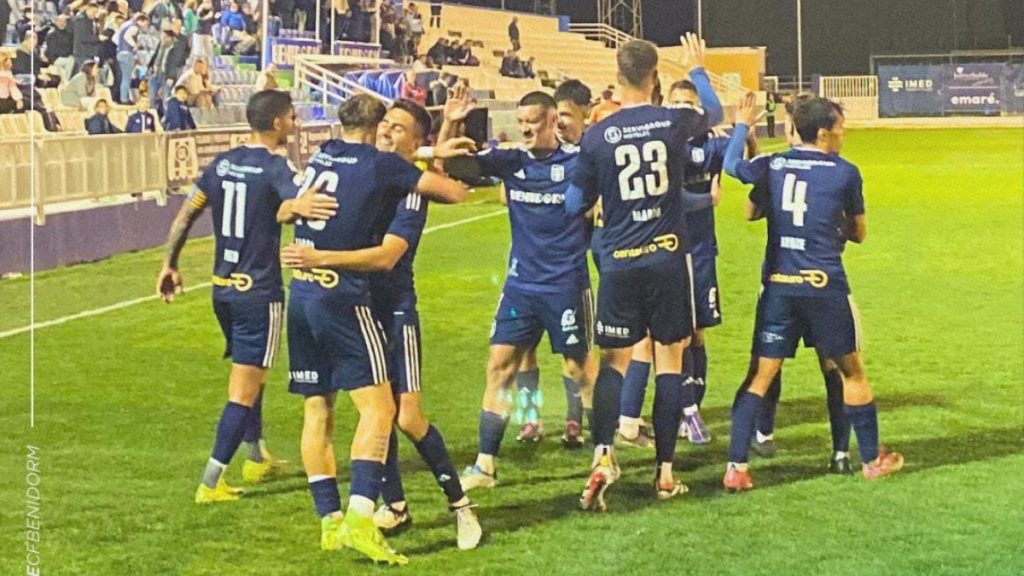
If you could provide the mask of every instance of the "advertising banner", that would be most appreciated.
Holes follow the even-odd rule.
[[[943,114],[943,101],[941,91],[943,66],[933,65],[879,65],[878,69],[879,117],[914,116],[938,116]]]
[[[302,54],[319,54],[321,46],[319,40],[304,38],[296,38],[270,37],[267,45],[269,62],[274,63],[279,70],[289,70],[293,69],[296,56]]]
[[[949,114],[968,113],[980,113],[988,115],[998,115],[1002,109],[1003,90],[1002,85],[1004,64],[948,64],[943,66],[943,100],[944,112]]]
[[[1024,114],[1024,64],[1008,64],[1003,67],[1002,89],[1003,87],[1003,108],[1006,113],[1013,114]]]
[[[381,58],[381,46],[377,44],[343,41],[335,41],[332,48],[332,55],[350,56],[368,58]]]

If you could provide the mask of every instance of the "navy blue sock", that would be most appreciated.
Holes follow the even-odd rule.
[[[465,496],[445,442],[438,430],[431,424],[425,436],[414,444],[424,461],[430,468],[434,476],[450,504],[457,502]]]
[[[330,477],[328,478],[322,478],[309,483],[310,488],[318,516],[324,517],[341,510],[340,497],[336,478]]]
[[[858,449],[862,463],[869,463],[878,457],[879,434],[876,405],[872,402],[866,405],[858,406],[844,405],[844,410],[857,437]]]
[[[516,373],[515,380],[518,391],[519,407],[522,411],[522,422],[537,422],[540,418],[540,405],[538,393],[540,372],[538,368],[533,369]],[[523,393],[524,389],[527,393],[524,397]]]
[[[378,461],[362,460],[351,460],[351,465],[350,496],[358,496],[365,497],[374,503],[380,495],[381,487],[381,483],[384,471],[384,464]]]
[[[653,411],[653,423],[657,456],[657,463],[669,463],[673,462],[680,421],[682,416],[683,376],[679,374],[658,374],[655,379],[656,384]]]
[[[567,409],[566,420],[576,422],[582,424],[584,411],[580,386],[578,382],[567,376],[563,376],[563,382],[567,404]]]
[[[507,420],[497,413],[486,411],[481,411],[479,427],[479,449],[480,453],[497,457],[498,455],[507,423]]]
[[[782,372],[780,370],[773,380],[760,405],[756,418],[756,430],[765,436],[773,434],[776,414],[782,387]]]
[[[253,405],[250,411],[249,416],[243,437],[243,441],[249,443],[258,443],[262,436],[262,406],[263,392],[262,388],[255,400]]]
[[[762,397],[746,390],[742,394],[738,395],[732,409],[732,420],[729,455],[729,462],[742,463],[747,463],[749,446],[755,431],[755,418],[758,408],[762,401]]]
[[[621,411],[621,401],[624,377],[610,366],[603,366],[600,370],[595,384],[593,414],[591,429],[593,442],[597,445],[612,445],[618,425],[618,421]]]
[[[651,363],[634,360],[631,360],[623,380],[621,399],[621,416],[632,418],[639,418],[642,411]]]
[[[707,353],[705,346],[691,346],[687,349],[691,351],[692,359],[692,376],[696,381],[695,396],[695,400],[698,406],[701,405],[706,391],[707,379]]]
[[[833,369],[825,375],[825,381],[830,427],[834,452],[848,452],[851,430],[850,423],[843,408],[843,383],[841,375],[837,369]]]
[[[398,463],[399,462],[398,449],[398,436],[396,430],[392,430],[389,442],[388,455],[384,465],[381,487],[381,496],[384,503],[389,504],[405,501],[405,495]]]
[[[241,443],[248,417],[250,412],[250,408],[233,402],[227,402],[220,417],[216,431],[216,436],[214,448],[210,457],[224,465],[228,465]]]

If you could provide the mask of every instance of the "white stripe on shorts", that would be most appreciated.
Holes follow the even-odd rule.
[[[855,341],[856,351],[860,352],[862,348],[862,333],[860,313],[858,308],[851,294],[848,294],[848,301],[853,319],[855,334]]]
[[[403,333],[406,376],[409,392],[417,392],[421,391],[420,373],[419,352],[416,331],[413,326],[407,325],[403,327]]]
[[[584,303],[584,314],[585,332],[587,340],[588,349],[594,348],[594,302],[592,288],[586,288],[583,293]]]
[[[381,344],[380,335],[369,309],[365,306],[356,306],[355,311],[367,349],[370,361],[372,376],[375,384],[386,381],[386,364],[382,345]]]
[[[268,324],[268,335],[264,359],[262,365],[265,368],[271,368],[275,362],[280,339],[283,302],[271,302],[268,306],[269,321]]]
[[[695,332],[697,328],[696,321],[696,307],[692,255],[691,253],[686,253],[686,262],[689,278],[690,313],[691,317],[691,330]]]

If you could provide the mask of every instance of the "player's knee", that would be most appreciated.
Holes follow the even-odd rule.
[[[399,429],[407,436],[415,441],[421,439],[425,434],[429,424],[424,414],[419,410],[403,410],[399,412],[396,422]]]

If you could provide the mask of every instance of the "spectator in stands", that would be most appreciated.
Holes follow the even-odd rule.
[[[282,28],[287,29],[295,29],[295,19],[294,17],[296,6],[295,0],[274,0],[274,6],[276,9],[276,13],[281,19]]]
[[[15,43],[21,43],[29,31],[32,30],[36,22],[36,20],[33,9],[30,5],[25,7],[22,16],[15,24],[15,32],[14,39]]]
[[[89,2],[76,16],[72,27],[73,39],[73,54],[75,61],[75,71],[81,70],[85,63],[95,60],[99,55],[99,29],[96,19],[99,12],[98,5]]]
[[[215,12],[213,0],[202,0],[198,7],[196,12],[197,18],[197,27],[192,37],[192,57],[213,57],[213,26],[215,22]]]
[[[419,56],[419,47],[422,37],[425,32],[421,16],[415,4],[411,2],[405,7],[405,16],[407,28],[409,32],[409,44],[408,53],[414,57]]]
[[[69,17],[63,14],[58,16],[46,35],[44,55],[46,59],[63,72],[64,80],[70,79],[74,72],[75,64],[73,56],[73,34],[68,25]]]
[[[601,101],[593,107],[589,121],[590,125],[595,124],[618,110],[621,106],[614,93],[614,87],[609,85],[601,94]]]
[[[97,98],[99,94],[97,78],[98,78],[99,67],[94,61],[90,61],[83,64],[81,70],[70,79],[67,85],[61,92],[61,101],[64,107],[79,109],[87,107],[83,105],[83,99],[88,98]]]
[[[163,30],[165,27],[165,22],[169,24],[172,19],[181,17],[181,13],[178,7],[170,0],[156,0],[148,15],[151,23],[158,30]]]
[[[6,44],[7,40],[7,31],[11,16],[13,12],[13,8],[11,4],[14,0],[0,0],[0,45]]]
[[[254,12],[251,4],[247,3],[242,3],[242,12],[245,23],[245,39],[246,43],[241,47],[236,47],[235,54],[254,54],[258,53],[259,38],[260,34],[260,14]]]
[[[413,101],[422,106],[426,106],[427,98],[427,92],[426,88],[417,84],[415,71],[411,69],[404,72],[403,83],[401,89],[400,98]]]
[[[235,36],[236,33],[244,33],[245,29],[245,19],[238,2],[231,0],[228,5],[228,10],[223,11],[220,16],[219,23],[221,27],[222,36],[218,39],[220,45],[226,48],[236,41]]]
[[[462,50],[461,41],[457,38],[450,41],[446,48],[446,64],[451,65],[460,65],[460,58]]]
[[[25,107],[24,97],[11,71],[12,66],[12,62],[8,53],[0,51],[0,114],[14,113],[23,111]]]
[[[186,103],[188,95],[187,91],[184,86],[179,86],[174,89],[173,97],[169,98],[166,105],[166,111],[164,117],[164,129],[168,131],[196,130],[196,124]]]
[[[175,42],[175,36],[172,30],[168,29],[163,31],[160,44],[148,65],[149,74],[148,82],[151,104],[155,109],[162,100],[174,78],[170,73],[174,61],[170,59]]]
[[[458,77],[442,72],[438,78],[430,83],[429,88],[428,105],[439,106],[446,104],[448,93],[452,86],[458,81]]]
[[[171,30],[174,34],[174,42],[168,60],[167,66],[169,75],[168,80],[176,79],[180,76],[188,61],[189,51],[189,38],[182,34],[182,29],[183,25],[181,19],[173,19],[170,25]]]
[[[191,40],[198,27],[199,21],[197,11],[198,4],[196,0],[187,0],[184,5],[182,16],[182,28],[181,35],[185,38]]]
[[[523,77],[527,78],[532,79],[536,77],[535,68],[535,57],[531,56],[526,62],[522,64]]]
[[[35,33],[30,31],[18,48],[12,61],[12,75],[31,75],[35,78],[34,85],[40,88],[54,88],[58,86],[61,80],[59,76],[48,74],[42,71],[46,62],[37,47],[37,37]]]
[[[430,63],[428,59],[427,55],[423,54],[418,56],[412,63],[412,70],[417,74],[424,72],[431,69]]]
[[[208,62],[203,58],[198,58],[193,62],[193,67],[181,75],[177,82],[177,87],[185,87],[187,91],[187,104],[191,107],[209,109],[214,107],[214,99],[218,90],[212,83],[210,76]]]
[[[109,109],[109,105],[105,99],[98,99],[95,105],[95,114],[85,120],[85,128],[88,134],[92,135],[111,134],[117,134],[123,132],[112,124],[108,117]]]
[[[119,103],[123,103],[120,97],[120,88],[122,81],[122,71],[117,59],[118,47],[114,39],[124,22],[124,17],[118,12],[113,12],[111,18],[106,19],[103,30],[100,36],[100,51],[99,56],[103,71],[100,78],[104,79],[108,77],[107,70],[111,71],[113,78],[113,82],[111,86],[113,94],[113,99]]]
[[[149,99],[140,95],[136,106],[136,110],[128,117],[125,129],[125,133],[159,132],[164,131],[155,113],[149,106]]]
[[[294,16],[297,30],[301,32],[305,32],[310,12],[310,0],[295,0],[294,4],[295,6]]]
[[[518,17],[514,15],[508,27],[508,33],[513,52],[518,52],[521,50],[520,33],[518,26]]]
[[[515,78],[526,78],[522,62],[520,59],[517,52],[513,50],[506,52],[506,53],[502,61],[500,72],[503,76]]]
[[[441,28],[441,18],[442,4],[440,0],[430,0],[430,28]]]
[[[439,38],[431,48],[427,51],[427,57],[431,60],[439,67],[443,66],[447,63],[448,41],[446,38]]]
[[[139,13],[132,19],[122,25],[115,37],[117,45],[117,60],[120,72],[120,83],[118,87],[119,96],[121,104],[130,104],[132,100],[131,95],[131,83],[138,55],[137,51],[139,47],[139,34],[149,29],[149,19],[145,14]]]

